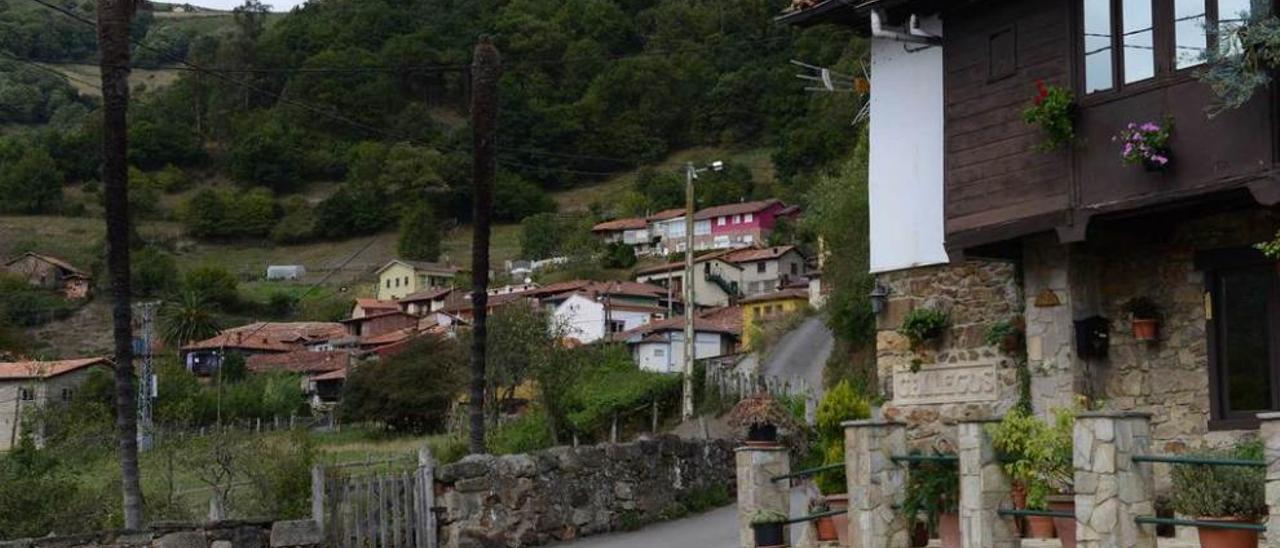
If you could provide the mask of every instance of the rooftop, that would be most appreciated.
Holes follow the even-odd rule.
[[[59,258],[30,251],[12,258],[5,262],[6,266],[13,264],[25,258],[30,257],[52,264],[63,270],[67,271],[71,274],[87,277],[87,273],[79,269],[67,262]]]
[[[111,363],[106,357],[91,357],[71,360],[0,362],[0,381],[11,380],[45,379],[54,377],[92,366],[103,365],[110,367]]]
[[[648,221],[644,218],[624,218],[598,223],[591,229],[596,232],[602,232],[626,230],[635,230],[647,228]]]
[[[184,351],[225,347],[254,350],[283,352],[296,349],[298,344],[341,337],[347,332],[342,324],[337,322],[256,322],[251,324],[228,329],[213,337],[181,347]]]
[[[743,298],[740,302],[744,304],[792,299],[809,299],[809,292],[807,288],[787,288],[776,291],[754,295]]]
[[[348,353],[344,351],[318,351],[299,350],[276,354],[266,354],[251,356],[246,359],[246,367],[251,371],[259,373],[274,372],[310,373],[325,372],[343,369],[348,365]]]
[[[726,261],[734,263],[742,263],[776,259],[796,249],[794,245],[786,245],[763,248],[749,248],[732,251],[725,256]]]
[[[700,220],[723,216],[759,212],[775,205],[782,204],[781,200],[775,199],[762,200],[715,206],[699,210],[695,215],[695,219]]]

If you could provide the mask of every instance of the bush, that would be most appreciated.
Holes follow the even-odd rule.
[[[493,217],[495,221],[517,222],[535,214],[555,211],[556,207],[555,201],[542,189],[533,183],[509,172],[501,172],[497,178],[495,185],[493,197]]]
[[[224,268],[216,266],[202,266],[189,271],[184,275],[182,285],[183,290],[197,295],[206,302],[226,310],[232,309],[240,304],[240,298],[238,290],[238,281],[234,275]]]
[[[1000,454],[1002,466],[1010,477],[1024,484],[1027,492],[1027,504],[1030,509],[1045,509],[1046,497],[1053,492],[1064,492],[1071,487],[1074,473],[1072,449],[1075,409],[1054,409],[1054,424],[1049,424],[1027,411],[1016,407],[1004,416],[1000,423],[988,426],[994,449]]]
[[[635,266],[637,260],[633,246],[620,242],[616,242],[611,244],[607,247],[603,262],[604,268],[619,269],[626,269]]]
[[[1266,515],[1268,511],[1263,487],[1265,483],[1265,468],[1237,466],[1184,465],[1172,467],[1173,501],[1174,510],[1180,514],[1191,516],[1218,517],[1234,517],[1255,521]],[[1262,441],[1255,440],[1242,443],[1230,450],[1205,453],[1197,456],[1220,459],[1264,460],[1264,450]]]
[[[0,271],[0,316],[6,324],[17,327],[29,327],[64,318],[70,315],[74,309],[73,305],[55,292],[32,287],[23,279]]]
[[[431,205],[420,199],[410,206],[401,218],[397,251],[401,258],[413,260],[432,261],[438,260],[441,249],[441,230]]]
[[[870,416],[870,403],[855,391],[848,380],[840,382],[825,395],[816,411],[816,427],[823,453],[823,465],[844,463],[845,459],[844,446],[844,430],[842,423],[846,421],[864,419]],[[843,469],[825,471],[818,475],[815,480],[821,492],[825,495],[843,493],[847,489],[845,473]]]
[[[179,275],[176,263],[172,257],[158,248],[148,246],[134,253],[132,257],[132,290],[140,296],[149,297],[164,296],[177,289],[179,281]]]
[[[345,421],[376,421],[384,423],[392,431],[419,433],[437,431],[443,428],[451,406],[463,388],[466,357],[464,350],[454,341],[428,336],[420,339],[403,352],[392,357],[364,365],[352,371],[344,387],[340,412]],[[428,384],[422,379],[432,379]]]
[[[949,323],[947,314],[943,311],[931,308],[916,308],[906,314],[898,331],[909,340],[914,348],[925,342],[934,340],[942,336]]]
[[[551,447],[553,443],[546,414],[539,409],[535,409],[514,420],[500,426],[495,430],[489,432],[489,438],[486,444],[490,452],[497,455],[526,453]]]

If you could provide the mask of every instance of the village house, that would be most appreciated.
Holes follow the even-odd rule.
[[[394,301],[414,293],[437,287],[451,287],[459,269],[447,264],[397,259],[393,259],[376,271],[378,279],[376,290],[376,299],[382,301]]]
[[[361,318],[372,315],[392,311],[399,311],[402,307],[401,303],[396,301],[382,301],[370,298],[356,298],[348,318]]]
[[[346,335],[353,337],[368,337],[380,335],[401,329],[416,327],[419,320],[419,316],[397,309],[380,312],[370,315],[345,319],[338,322],[346,327]]]
[[[436,287],[410,294],[396,301],[399,309],[412,315],[421,316],[431,312],[442,310],[446,303],[449,296],[454,292],[453,288],[447,287]]]
[[[1111,410],[1151,412],[1153,448],[1168,452],[1223,441],[1257,428],[1256,412],[1280,410],[1280,306],[1275,262],[1253,246],[1276,235],[1280,184],[1275,178],[1277,139],[1274,89],[1262,89],[1242,105],[1208,118],[1205,110],[1218,102],[1212,89],[1193,78],[1223,19],[1235,19],[1252,8],[1250,1],[1078,0],[947,4],[919,1],[857,3],[827,0],[780,17],[792,24],[843,23],[871,37],[870,98],[870,256],[878,287],[872,297],[878,316],[877,351],[885,418],[907,420],[917,431],[911,439],[927,441],[930,433],[947,435],[942,421],[978,416],[1001,416],[1019,400],[1019,373],[1030,376],[1030,402],[1037,413],[1072,404],[1073,394],[1086,395]],[[1074,95],[1071,138],[1045,151],[1046,132],[1022,120],[1022,112],[1058,89]],[[931,350],[914,350],[898,331],[908,313],[924,307],[944,312],[949,326]],[[1112,140],[1129,127],[1172,128],[1157,157],[1122,162],[1123,144]],[[1004,349],[988,344],[987,331],[1003,325],[1023,326],[1025,342]],[[1155,333],[1140,319],[1156,319]]]
[[[762,293],[743,298],[740,302],[743,313],[742,319],[743,327],[742,340],[743,346],[750,348],[753,332],[758,333],[767,322],[779,319],[796,312],[810,307],[810,295],[808,287],[782,289],[766,293]]]
[[[342,323],[330,322],[258,322],[222,331],[212,338],[187,344],[180,349],[182,361],[188,370],[199,376],[209,376],[215,374],[221,364],[224,354],[234,353],[247,358],[257,355],[286,353],[298,350],[323,351],[333,348],[329,341],[341,338],[347,333]]]
[[[726,260],[724,251],[702,255],[694,258],[694,305],[702,307],[713,307],[726,306],[739,296],[742,276],[742,267]],[[674,298],[681,298],[685,284],[685,262],[672,262],[666,264],[640,269],[635,272],[635,280],[641,283],[657,285],[668,289]]]
[[[89,274],[58,258],[33,252],[28,252],[22,255],[12,258],[5,263],[3,270],[24,279],[33,286],[59,292],[68,299],[83,299],[89,297],[92,279]]]
[[[52,403],[66,403],[71,401],[76,390],[95,369],[110,373],[112,368],[111,363],[107,358],[97,357],[70,360],[44,361],[0,362],[0,402],[5,402],[0,407],[0,451],[10,450],[17,444],[23,434],[22,416],[26,411]],[[39,441],[39,432],[31,432]]]
[[[573,291],[541,297],[540,304],[551,312],[551,323],[564,326],[567,337],[582,343],[591,343],[667,316],[666,288],[633,282],[594,282]]]
[[[637,365],[643,370],[666,373],[682,372],[684,365],[684,348],[686,321],[684,315],[653,322],[613,335],[613,340],[627,344]],[[723,307],[698,314],[694,319],[694,359],[702,359],[729,355],[737,352],[742,331],[740,307]]]
[[[785,245],[763,248],[743,249],[725,255],[725,260],[741,267],[741,278],[737,280],[741,294],[747,296],[771,292],[794,283],[807,282],[807,272],[806,259],[794,245]]]

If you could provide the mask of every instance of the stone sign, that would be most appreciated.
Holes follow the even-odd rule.
[[[923,365],[918,372],[912,372],[906,367],[899,367],[893,376],[893,404],[898,405],[958,403],[990,401],[998,398],[997,364],[995,362],[983,363],[962,362],[930,365]]]

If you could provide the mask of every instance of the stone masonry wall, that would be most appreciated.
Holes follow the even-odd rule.
[[[322,533],[312,520],[294,520],[290,521],[227,521],[202,525],[179,523],[158,523],[147,530],[132,532],[115,531],[77,535],[0,541],[0,548],[247,548],[321,547],[323,543]]]
[[[886,402],[883,410],[885,419],[905,422],[910,426],[909,444],[917,447],[932,444],[939,436],[954,443],[954,433],[948,423],[963,419],[999,416],[1016,402],[1018,397],[1017,374],[1014,360],[985,342],[986,330],[995,322],[1015,318],[1021,314],[1021,292],[1016,267],[1013,263],[970,260],[956,265],[925,267],[879,274],[877,282],[889,289],[887,308],[877,319],[877,369]],[[931,348],[911,349],[908,340],[897,331],[907,313],[918,307],[940,308],[949,312],[950,328],[939,344]],[[912,372],[913,362],[918,362],[918,371]]]
[[[441,520],[441,545],[449,548],[528,546],[614,531],[628,520],[651,521],[678,499],[696,490],[719,487],[735,493],[734,443],[724,440],[686,440],[670,436],[630,443],[558,448],[527,454],[501,456],[472,456],[438,469],[435,481],[447,513]]]

